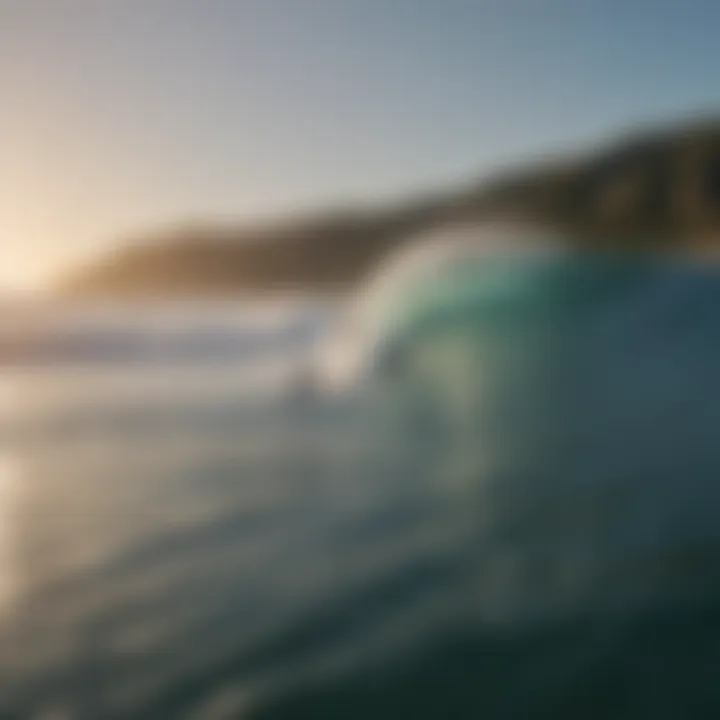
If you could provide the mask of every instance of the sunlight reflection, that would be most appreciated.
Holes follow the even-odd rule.
[[[17,464],[8,455],[0,454],[0,613],[7,609],[12,601],[17,591],[17,574],[15,570],[15,506],[18,472]]]

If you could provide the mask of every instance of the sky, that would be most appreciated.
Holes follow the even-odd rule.
[[[515,164],[544,153],[584,147],[635,126],[720,110],[719,2],[707,0],[0,0],[0,291],[41,289],[72,265],[102,255],[116,243],[188,221],[247,219],[358,202],[368,203],[481,178],[508,163]]]

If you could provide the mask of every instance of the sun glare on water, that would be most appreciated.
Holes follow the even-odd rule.
[[[15,571],[16,541],[16,506],[19,472],[18,465],[6,444],[6,439],[0,435],[0,614],[7,610],[13,599],[16,589],[17,575]],[[0,381],[0,432],[4,432],[5,423],[13,416],[17,398],[16,389],[12,382],[7,379]]]
[[[0,454],[0,613],[6,610],[12,599],[16,589],[15,584],[16,575],[14,571],[15,539],[15,526],[14,505],[17,475],[17,469],[12,459],[8,456]]]

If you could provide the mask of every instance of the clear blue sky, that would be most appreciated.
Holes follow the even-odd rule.
[[[583,145],[638,123],[668,120],[719,107],[720,2],[692,0],[0,0],[0,282],[18,286],[36,284],[60,267],[134,233],[187,219],[247,217],[434,187],[480,176],[507,162],[520,162],[531,154]]]

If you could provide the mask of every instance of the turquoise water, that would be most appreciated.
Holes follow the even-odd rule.
[[[442,427],[410,422],[403,393],[365,391],[351,403],[282,399],[272,368],[289,357],[281,342],[245,366],[233,359],[35,367],[6,373],[0,388],[0,717],[14,718],[560,718],[715,717],[720,704],[713,674],[720,656],[716,601],[720,590],[719,457],[720,278],[711,273],[663,268],[618,292],[569,305],[560,315],[522,314],[456,326],[427,336],[446,414]],[[472,354],[461,350],[472,335]]]

